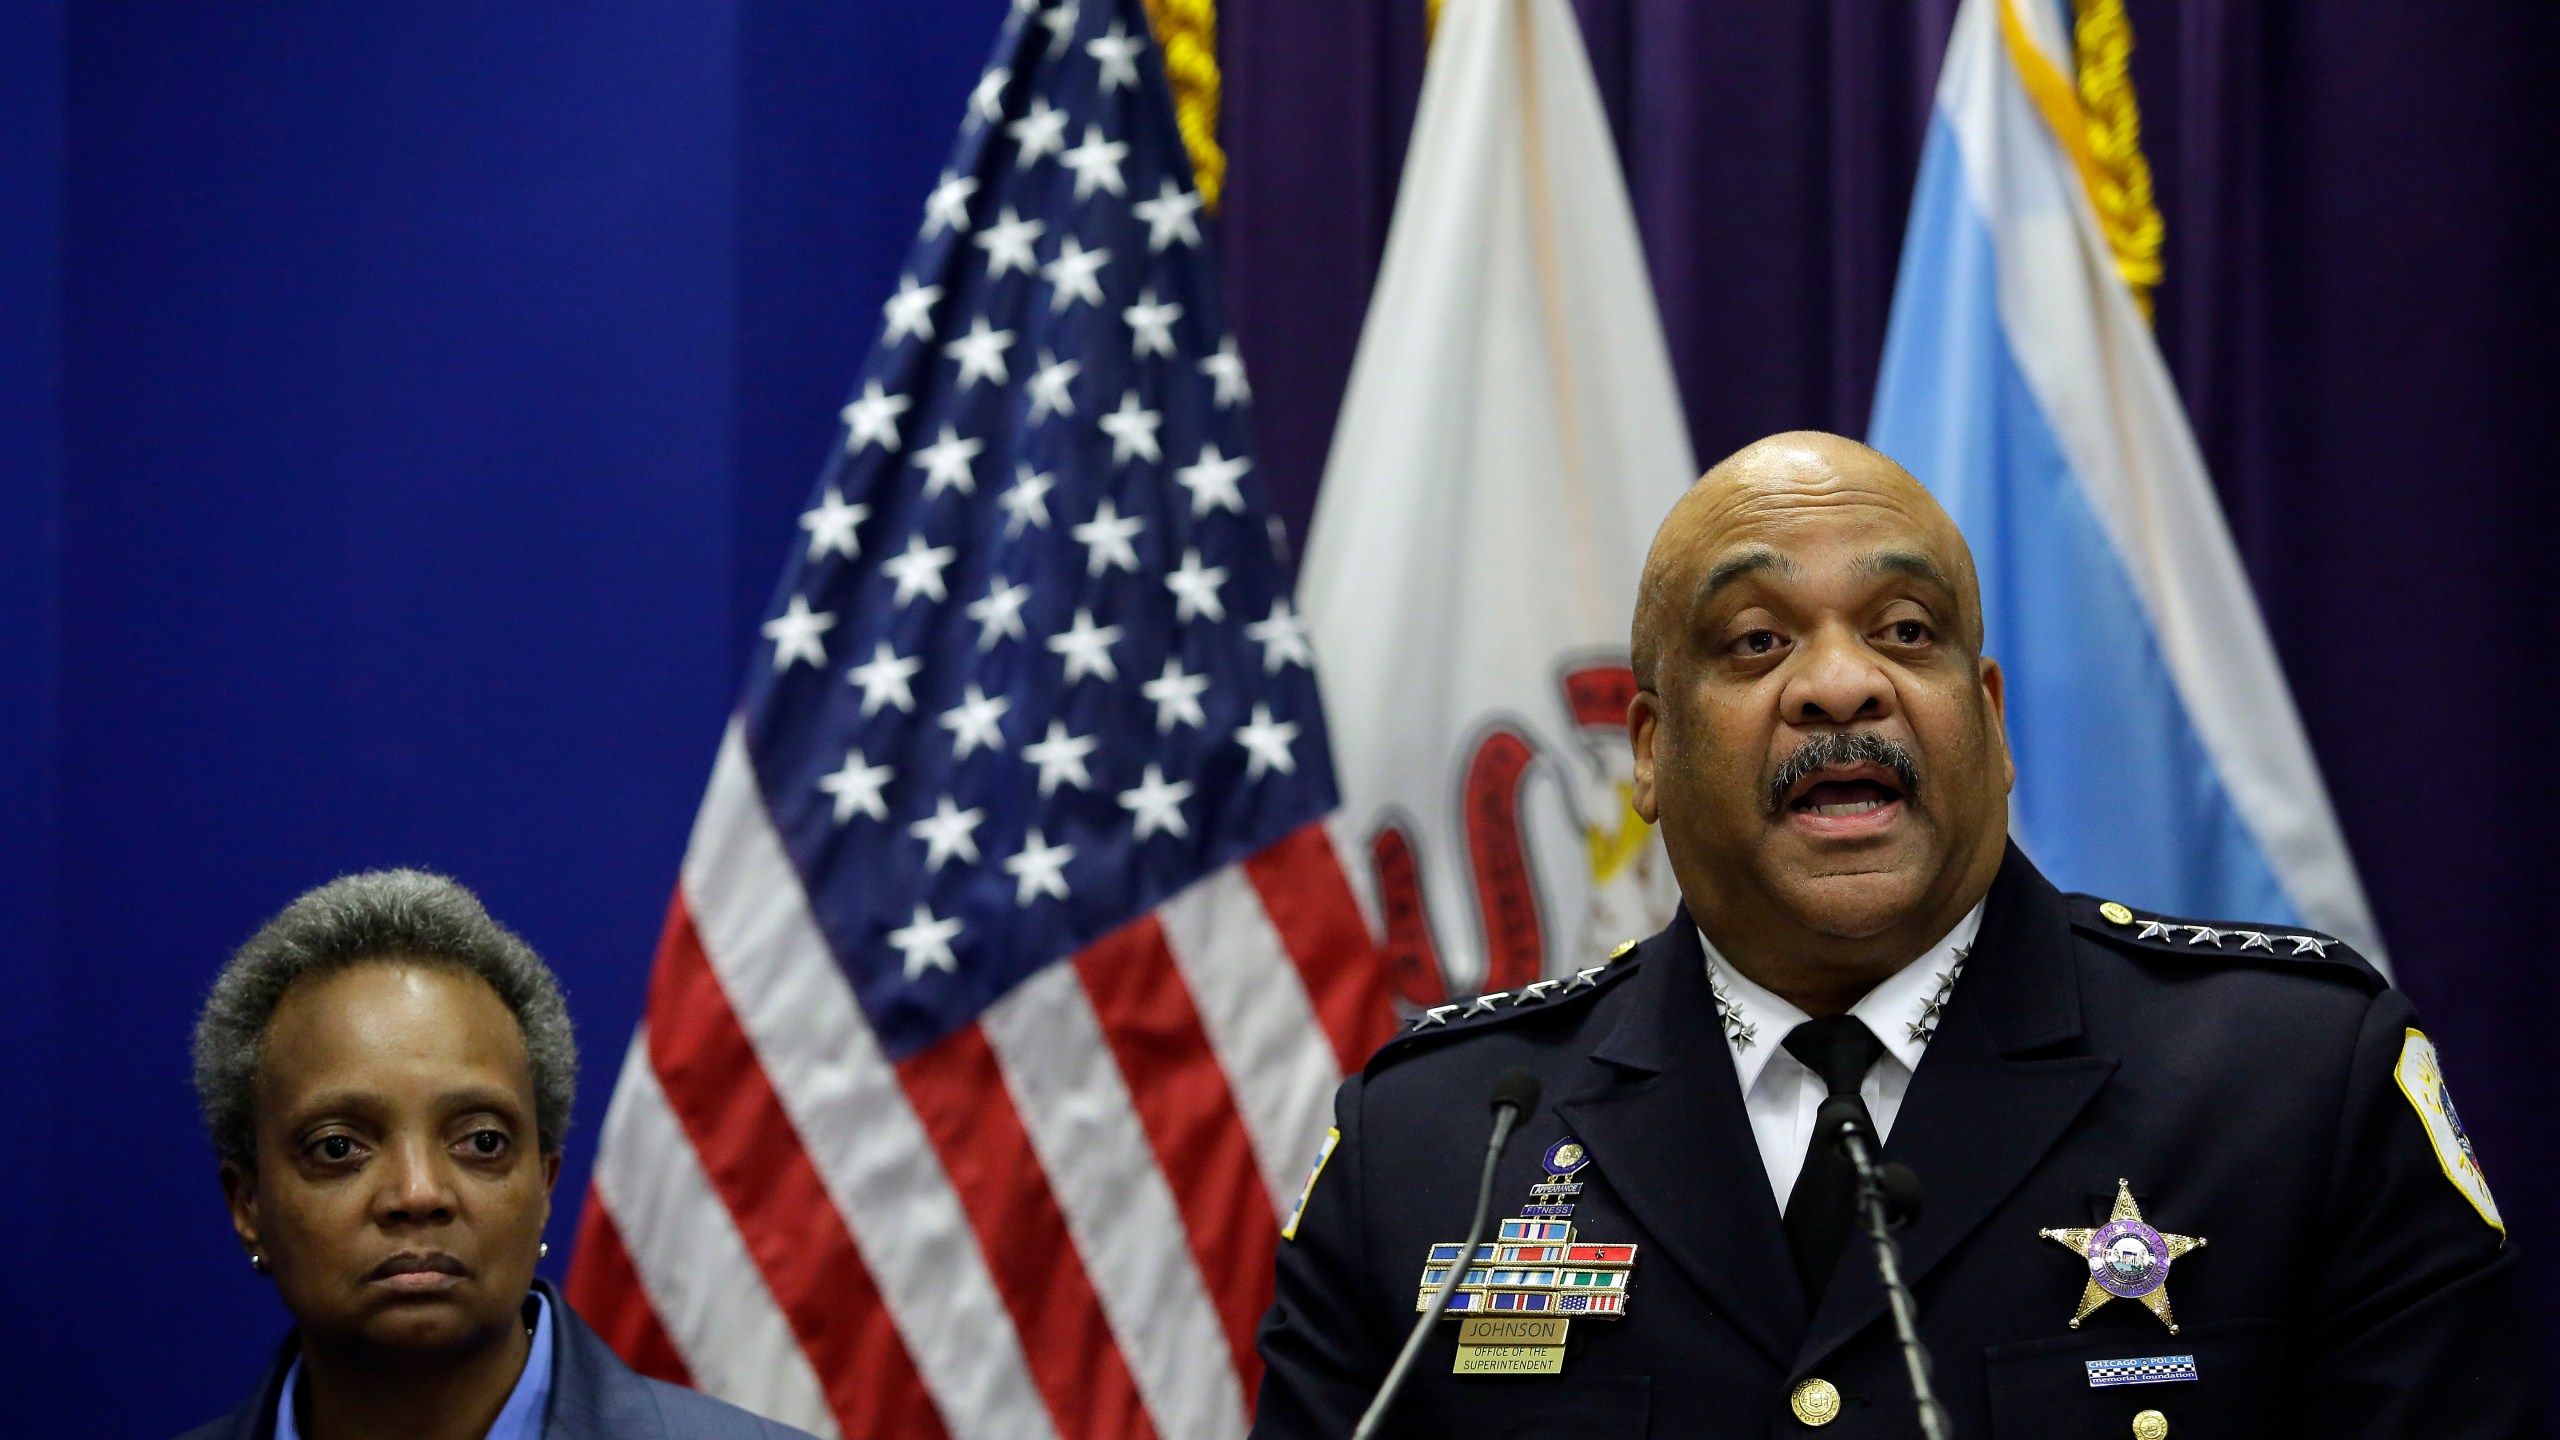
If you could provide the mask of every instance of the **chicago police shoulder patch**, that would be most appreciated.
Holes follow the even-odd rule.
[[[2461,1123],[2445,1083],[2435,1046],[2420,1030],[2408,1028],[2394,1078],[2423,1123],[2445,1175],[2488,1224],[2504,1237],[2507,1230],[2476,1156],[2472,1142]]]
[[[1328,1129],[1306,1180],[1281,1232],[1282,1240],[1294,1241],[1314,1189],[1329,1160],[1340,1143],[1341,1131],[1337,1127]]]

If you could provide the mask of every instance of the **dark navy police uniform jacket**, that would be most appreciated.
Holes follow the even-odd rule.
[[[541,1433],[543,1440],[812,1440],[804,1432],[762,1418],[687,1389],[644,1377],[628,1368],[547,1282],[536,1282],[550,1305],[554,1340],[552,1390]],[[187,1433],[179,1440],[271,1440],[279,1391],[295,1353],[295,1342],[289,1338],[259,1390],[229,1415]]]
[[[2455,1183],[2396,1072],[2416,1021],[2408,1001],[2342,945],[2296,955],[2288,932],[2175,931],[2054,888],[2012,847],[1990,895],[1980,933],[1884,1147],[1919,1173],[1925,1212],[1899,1237],[1942,1399],[1962,1440],[2119,1440],[2164,1420],[2171,1440],[2514,1437],[2529,1431],[2512,1246]],[[1869,1242],[1854,1234],[1820,1303],[1804,1301],[1705,978],[1699,938],[1686,914],[1584,985],[1400,1037],[1338,1092],[1336,1144],[1279,1256],[1276,1300],[1259,1333],[1266,1367],[1253,1434],[1265,1440],[1345,1438],[1413,1322],[1427,1247],[1462,1240],[1489,1125],[1486,1091],[1505,1066],[1528,1066],[1544,1088],[1497,1171],[1494,1217],[1518,1214],[1550,1144],[1575,1136],[1591,1157],[1572,1219],[1578,1241],[1638,1244],[1625,1317],[1573,1320],[1560,1375],[1452,1375],[1457,1321],[1441,1320],[1384,1432],[1455,1440],[1915,1436],[1919,1427]],[[2105,1224],[2123,1178],[2150,1227],[2210,1242],[2171,1263],[2166,1286],[2180,1334],[2134,1300],[2111,1301],[2069,1328],[2090,1276],[2087,1260],[2038,1232]],[[2147,1359],[2191,1356],[2193,1379],[2095,1386],[2090,1363]],[[1837,1415],[1816,1429],[1795,1417],[1790,1394],[1817,1377],[1838,1391]]]

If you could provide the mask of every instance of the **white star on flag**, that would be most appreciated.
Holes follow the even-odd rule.
[[[979,648],[992,649],[999,639],[1007,637],[1026,638],[1021,611],[1031,592],[1029,586],[1011,584],[999,575],[991,580],[989,594],[965,607],[966,616],[980,624]]]
[[[1130,36],[1122,23],[1115,19],[1106,35],[1086,43],[1085,52],[1099,63],[1099,87],[1106,96],[1121,88],[1137,88],[1139,81],[1135,60],[1145,45],[1144,38]]]
[[[1007,133],[1017,141],[1017,167],[1026,170],[1046,155],[1063,151],[1065,143],[1065,130],[1069,117],[1065,111],[1052,107],[1044,96],[1035,96],[1025,116],[1007,126]]]
[[[1133,354],[1140,357],[1152,354],[1173,355],[1175,347],[1170,327],[1184,312],[1178,303],[1156,301],[1153,287],[1141,291],[1138,302],[1123,311],[1123,319],[1132,328]]]
[[[1100,428],[1113,439],[1113,463],[1126,463],[1133,454],[1151,462],[1162,459],[1155,431],[1161,423],[1161,412],[1144,409],[1133,389],[1125,392],[1119,409],[1100,418]]]
[[[935,813],[908,826],[911,835],[926,842],[928,849],[925,863],[928,871],[937,871],[950,859],[956,857],[966,863],[977,863],[979,856],[973,832],[985,817],[982,809],[959,810],[949,795],[937,797]]]
[[[910,925],[888,932],[888,943],[902,954],[904,978],[910,982],[917,980],[928,968],[956,974],[957,962],[951,943],[963,930],[959,919],[944,919],[934,916],[924,903],[916,903]]]
[[[938,724],[954,733],[954,759],[963,759],[979,748],[1000,751],[1005,748],[999,722],[1011,705],[1010,697],[1003,696],[987,697],[976,683],[966,685],[962,702],[939,717]]]
[[[1081,371],[1081,362],[1055,359],[1045,348],[1040,351],[1041,363],[1025,386],[1030,403],[1029,420],[1036,425],[1050,414],[1073,415],[1075,406],[1068,385]]]
[[[1053,58],[1063,52],[1080,20],[1080,0],[1063,0],[1056,8],[1042,15],[1041,23],[1051,31],[1052,37],[1048,53]]]
[[[1051,308],[1053,313],[1062,312],[1079,300],[1098,306],[1105,302],[1098,278],[1099,271],[1109,258],[1108,249],[1085,250],[1074,234],[1063,237],[1057,257],[1041,267],[1040,273],[1052,285]]]
[[[966,231],[970,225],[968,203],[979,187],[977,179],[945,170],[927,200],[923,238],[931,240],[947,228],[956,233]],[[990,72],[981,81],[982,86],[989,77],[1001,84],[1001,72]]]
[[[1284,775],[1294,773],[1295,761],[1291,747],[1301,728],[1294,722],[1274,721],[1267,704],[1256,703],[1250,721],[1236,731],[1236,738],[1249,752],[1247,779],[1258,779],[1268,770],[1275,770]]]
[[[1028,831],[1023,850],[1003,862],[1002,868],[1017,880],[1016,904],[1024,907],[1042,895],[1064,900],[1071,894],[1063,876],[1064,866],[1072,860],[1075,852],[1071,846],[1047,844],[1041,830],[1035,827]]]
[[[1088,575],[1098,577],[1114,566],[1133,572],[1140,568],[1132,540],[1144,529],[1143,517],[1120,517],[1113,501],[1106,496],[1099,504],[1093,519],[1070,529],[1071,538],[1088,547]]]
[[[1288,665],[1312,666],[1312,656],[1305,620],[1294,612],[1288,599],[1283,597],[1275,600],[1267,619],[1246,625],[1245,632],[1248,637],[1263,646],[1265,673],[1276,673]]]
[[[1014,331],[992,329],[982,315],[974,318],[968,334],[949,343],[946,350],[958,363],[957,386],[965,392],[982,378],[1002,384],[1010,379],[1005,353],[1014,340]]]
[[[922,340],[930,340],[935,332],[931,311],[943,293],[942,287],[918,285],[913,276],[901,276],[898,291],[884,303],[883,310],[886,321],[883,344],[896,345],[903,337],[911,335]]]
[[[1020,219],[1010,205],[1002,207],[997,223],[978,233],[974,242],[988,253],[988,279],[998,278],[1013,270],[1032,272],[1037,264],[1033,244],[1047,229],[1045,221]]]
[[[1200,237],[1194,216],[1204,203],[1197,192],[1182,190],[1170,177],[1161,181],[1158,197],[1133,204],[1132,212],[1149,225],[1149,247],[1151,253],[1160,253],[1170,244],[1197,245]]]
[[[1027,462],[1017,462],[1015,483],[999,497],[998,504],[1007,516],[1005,531],[1006,538],[1014,538],[1027,526],[1046,529],[1051,522],[1045,498],[1056,482],[1052,474],[1034,471]]]
[[[821,637],[838,622],[833,612],[812,612],[803,596],[795,594],[790,598],[785,613],[763,623],[762,635],[774,642],[773,668],[778,674],[797,661],[805,661],[814,667],[823,668],[826,662],[826,653]]]
[[[856,454],[874,442],[890,453],[899,450],[902,444],[896,421],[913,403],[907,395],[887,395],[878,381],[868,381],[861,397],[844,405],[839,416],[848,429],[845,451]]]
[[[1116,665],[1110,653],[1111,646],[1121,638],[1123,632],[1120,626],[1096,627],[1088,609],[1079,607],[1068,630],[1051,637],[1046,643],[1048,649],[1064,657],[1064,679],[1068,685],[1089,674],[1107,682],[1116,682]]]
[[[1023,758],[1039,768],[1038,791],[1046,799],[1059,783],[1068,783],[1079,789],[1089,789],[1092,781],[1085,760],[1100,744],[1098,737],[1077,737],[1070,734],[1063,720],[1051,719],[1045,738],[1023,749]]]
[[[800,515],[798,525],[809,537],[805,558],[813,562],[831,553],[838,553],[849,559],[858,558],[860,551],[857,528],[869,515],[868,505],[847,503],[834,485],[825,488],[818,505]]]
[[[990,124],[1002,117],[1001,92],[1010,78],[1011,71],[1003,66],[985,70],[972,90],[970,100],[970,114],[975,123]]]
[[[906,551],[883,562],[881,572],[895,582],[894,604],[903,606],[921,593],[938,602],[947,598],[942,572],[955,556],[955,547],[930,547],[921,533],[910,533]]]
[[[925,499],[931,499],[949,489],[956,489],[964,494],[974,494],[975,480],[972,462],[984,447],[984,442],[973,437],[960,437],[951,425],[944,424],[937,442],[916,452],[915,463],[926,471]]]
[[[1168,733],[1179,723],[1197,728],[1204,727],[1207,719],[1199,699],[1211,683],[1208,675],[1184,672],[1179,657],[1168,657],[1158,678],[1141,685],[1142,696],[1157,705],[1157,723],[1160,732]]]
[[[909,681],[922,669],[922,658],[898,657],[889,641],[877,642],[872,660],[849,670],[847,680],[863,690],[861,714],[871,716],[885,703],[904,713],[912,713],[915,705]]]
[[[833,798],[833,818],[837,824],[846,823],[854,813],[862,813],[876,820],[886,820],[885,786],[894,775],[893,766],[869,764],[860,749],[849,749],[840,769],[819,779],[818,788]]]
[[[1203,615],[1213,622],[1223,621],[1226,614],[1218,592],[1229,574],[1224,567],[1203,567],[1197,548],[1185,550],[1181,566],[1167,575],[1165,584],[1176,598],[1176,619],[1178,624]]]
[[[1160,831],[1179,838],[1187,836],[1187,823],[1179,807],[1192,794],[1194,787],[1190,781],[1166,782],[1159,764],[1149,763],[1145,767],[1140,786],[1119,793],[1118,802],[1133,813],[1136,839],[1142,841]]]
[[[1229,335],[1223,338],[1217,352],[1198,361],[1197,370],[1213,381],[1215,403],[1219,409],[1231,408],[1236,402],[1250,402],[1251,392],[1240,355],[1233,337]]]
[[[1226,458],[1214,443],[1205,443],[1195,464],[1175,470],[1174,478],[1191,493],[1195,517],[1204,516],[1214,509],[1225,509],[1241,514],[1244,508],[1240,487],[1241,478],[1250,470],[1250,460],[1244,457]]]
[[[1076,175],[1074,194],[1076,199],[1083,200],[1098,186],[1114,195],[1126,195],[1120,164],[1130,149],[1126,143],[1106,141],[1099,126],[1088,123],[1082,143],[1062,156],[1063,161]]]

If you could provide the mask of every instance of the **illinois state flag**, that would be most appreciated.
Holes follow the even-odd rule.
[[[1298,591],[1321,663],[1343,803],[1337,834],[1376,901],[1401,996],[1424,1006],[1467,991],[1503,991],[1594,959],[1666,919],[1675,894],[1658,842],[1631,810],[1623,716],[1633,690],[1626,647],[1637,580],[1652,531],[1695,474],[1668,358],[1610,134],[1573,18],[1563,0],[1447,4],[1435,37],[1393,223],[1316,510]]]
[[[2008,669],[2008,732],[2018,763],[2013,833],[2057,882],[2176,914],[2309,923],[2378,956],[2375,927],[2303,729],[2179,401],[2133,293],[2121,279],[2096,200],[2104,184],[2074,86],[2071,42],[2050,0],[1965,0],[1954,28],[1914,197],[1870,438],[1936,492],[1973,545],[1983,585],[1988,648]]]
[[[1328,1129],[1333,1089],[1394,1026],[1359,909],[1322,822],[1336,802],[1314,676],[1245,441],[1248,388],[1225,325],[1197,189],[1141,0],[1017,4],[977,87],[801,523],[684,856],[640,1024],[616,1082],[567,1288],[576,1307],[633,1363],[825,1435],[872,1440],[1242,1440],[1259,1373],[1253,1330],[1269,1300],[1281,1224]]]

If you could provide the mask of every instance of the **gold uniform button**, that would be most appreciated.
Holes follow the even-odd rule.
[[[1841,1404],[1840,1392],[1830,1381],[1816,1377],[1799,1382],[1791,1394],[1789,1403],[1795,1418],[1807,1426],[1818,1427],[1829,1423],[1838,1416]]]
[[[2138,1413],[2131,1422],[2132,1433],[2136,1440],[2164,1440],[2169,1432],[2169,1425],[2164,1413],[2155,1409],[2146,1409]]]
[[[2132,912],[2120,903],[2110,901],[2102,904],[2099,908],[2100,915],[2109,922],[2119,926],[2130,925],[2134,918]]]
[[[1632,938],[1620,942],[1610,953],[1609,958],[1615,960],[1633,951],[1637,946],[1638,942]]]

